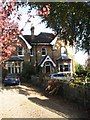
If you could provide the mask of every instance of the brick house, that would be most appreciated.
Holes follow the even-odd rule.
[[[51,73],[59,71],[59,72],[63,72],[73,74],[75,70],[74,61],[74,51],[73,47],[70,47],[69,44],[65,45],[64,41],[59,39],[59,37],[54,35],[55,34],[49,33],[40,33],[39,35],[35,36],[34,33],[34,27],[32,27],[31,30],[31,35],[24,35],[19,37],[19,40],[22,41],[22,45],[21,47],[17,47],[16,52],[6,63],[6,67],[9,71],[11,73],[20,73],[22,70],[23,66],[23,62],[28,61],[33,65],[37,67],[39,73]]]

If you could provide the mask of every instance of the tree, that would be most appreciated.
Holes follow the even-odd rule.
[[[76,64],[76,72],[80,72],[80,71],[84,70],[83,66],[80,64]]]
[[[5,0],[1,0],[0,3],[0,64],[7,60],[8,60],[8,59],[14,52],[16,48],[16,46],[22,45],[21,44],[17,39],[24,29],[25,25],[29,22],[32,22],[29,20],[33,17],[34,19],[34,15],[31,15],[30,13],[31,9],[35,6],[31,5],[30,4],[30,8],[28,13],[27,14],[28,17],[23,28],[19,29],[19,24],[17,24],[21,21],[21,17],[22,15],[17,11],[19,11],[19,7],[25,7],[26,5],[26,7],[29,5],[24,2],[20,3],[21,2],[16,2],[16,0],[9,0],[11,1]],[[36,15],[39,15],[39,13],[36,13]]]
[[[6,0],[2,1],[4,0],[0,1],[0,63],[1,63],[8,59],[12,54],[15,50],[17,45],[21,45],[20,44],[17,40],[17,38],[21,32],[19,29],[18,22],[16,22],[20,19],[20,15],[17,16],[16,11],[16,2],[13,0],[14,1],[9,1],[7,2]]]
[[[76,69],[75,67],[76,71],[75,71],[78,76],[82,76],[80,75],[86,76],[87,72],[88,71],[84,70],[84,67],[80,64],[76,64]]]
[[[58,34],[60,34],[60,37],[64,39],[66,44],[67,44],[67,39],[70,43],[70,45],[74,45],[78,48],[80,49],[84,49],[89,55],[90,53],[90,26],[89,28],[90,24],[90,2],[47,2],[43,3],[33,3],[36,4],[41,12],[40,13],[42,18],[42,22],[45,22],[47,26],[48,27],[53,28],[54,31]],[[48,6],[49,10],[48,15],[44,16],[41,15],[44,13],[46,13],[47,9],[48,10],[46,6]]]

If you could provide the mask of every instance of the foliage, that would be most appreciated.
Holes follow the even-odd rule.
[[[31,79],[31,76],[36,74],[36,70],[35,67],[30,64],[30,62],[25,62],[23,66],[23,69],[21,75],[21,79],[25,81],[27,81]]]
[[[8,73],[8,70],[4,68],[2,68],[2,80],[4,80],[4,79]]]
[[[54,31],[58,34],[60,34],[60,37],[64,39],[67,45],[67,40],[69,40],[70,44],[71,45],[75,44],[77,47],[78,48],[83,48],[89,55],[90,51],[90,34],[89,36],[90,30],[90,2],[47,2],[49,3],[45,2],[47,3],[33,3],[36,4],[38,6],[41,11],[40,14],[42,18],[42,22],[45,22],[47,25],[47,27],[53,28]],[[46,13],[48,11],[48,15],[44,16],[43,17],[43,13]],[[49,10],[47,8],[46,6],[48,6]]]
[[[30,11],[31,13],[31,9],[35,7],[33,6],[35,5],[31,4],[30,7],[29,12],[28,11],[27,14],[28,18],[27,19],[25,22],[25,23],[24,27],[20,29],[19,26],[19,22],[21,22],[22,18],[21,20],[22,15],[23,14],[19,13],[19,8],[28,7],[28,4],[25,2],[18,2],[15,0],[9,0],[11,1],[5,0],[1,0],[0,3],[0,63],[3,63],[5,61],[15,52],[16,46],[20,46],[19,45],[21,46],[21,44],[17,39],[20,34],[22,34],[22,31],[24,31],[24,28],[28,22],[32,22],[31,21],[30,19],[35,17],[33,16],[38,16],[40,12],[37,12],[36,15],[32,15],[29,13]]]
[[[80,72],[80,71],[84,70],[83,66],[80,64],[76,64],[76,72]]]
[[[12,55],[15,50],[17,45],[20,45],[19,41],[16,40],[16,39],[19,35],[21,32],[20,30],[19,32],[19,27],[17,22],[19,21],[19,15],[16,14],[17,10],[16,12],[16,2],[14,0],[12,1],[8,1],[4,0],[4,3],[3,0],[1,0],[0,3],[0,63],[4,62],[6,60]]]
[[[52,95],[56,95],[62,92],[62,86],[61,88],[62,85],[60,81],[56,80],[49,80],[47,86],[45,90],[50,94]]]
[[[48,81],[46,87],[45,91],[49,94],[52,95],[61,95],[62,97],[65,88],[64,87],[63,85],[67,84],[65,85],[69,87],[67,88],[76,88],[80,87],[85,88],[86,86],[89,87],[90,85],[90,75],[89,73],[88,77],[74,77],[76,78],[72,81],[65,81],[51,80]],[[87,78],[87,82],[86,80]]]
[[[76,71],[75,71],[78,76],[86,76],[87,72],[88,71],[84,70],[84,67],[80,64],[76,64],[76,68],[75,66]]]

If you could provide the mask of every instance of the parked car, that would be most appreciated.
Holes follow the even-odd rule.
[[[54,74],[50,74],[50,78],[53,79],[57,79],[62,80],[66,79],[66,74],[60,73],[52,73]]]
[[[20,84],[20,80],[19,76],[11,74],[10,74],[6,76],[3,82],[4,84],[4,86],[11,85],[19,85]]]
[[[62,80],[66,80],[71,81],[69,80],[75,79],[73,77],[69,76],[65,73],[61,73],[60,72],[56,73],[50,74],[50,78],[53,79]]]

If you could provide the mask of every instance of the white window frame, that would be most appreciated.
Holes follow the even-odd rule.
[[[59,70],[60,72],[71,73],[71,64],[69,63],[65,63],[63,64],[59,64]],[[68,65],[68,70],[70,71],[64,71],[64,65]],[[60,71],[60,65],[63,65],[63,71]]]
[[[6,69],[8,70],[10,67],[10,71],[11,75],[13,73],[19,73],[22,72],[23,64],[23,62],[18,63],[16,62],[6,62]],[[14,64],[17,63],[17,65]],[[16,71],[17,68],[17,72]],[[19,70],[19,68],[20,68],[20,69]]]

